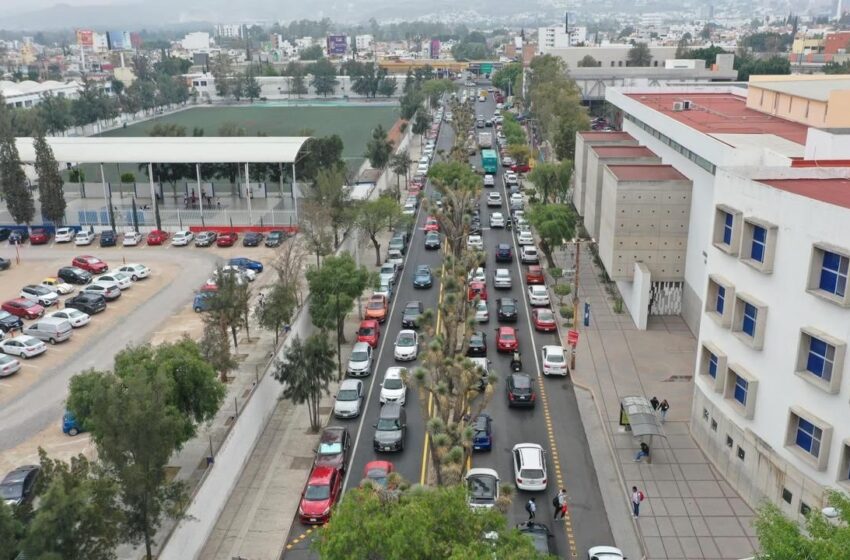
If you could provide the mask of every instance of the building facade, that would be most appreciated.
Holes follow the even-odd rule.
[[[568,31],[564,25],[551,26],[538,28],[538,47],[541,53],[545,54],[554,49],[564,49],[576,46],[584,43],[587,39],[587,32],[586,27],[578,26],[570,26]]]

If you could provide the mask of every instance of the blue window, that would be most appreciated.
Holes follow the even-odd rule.
[[[809,346],[807,360],[806,370],[816,376],[826,381],[830,381],[835,357],[835,347],[820,339],[813,337],[809,337]]]
[[[796,445],[808,453],[815,457],[819,457],[822,435],[822,430],[803,418],[798,418],[798,423],[795,441]]]
[[[842,255],[824,250],[819,286],[820,289],[828,292],[843,298],[846,292],[848,273],[848,258]]]
[[[725,287],[718,285],[717,288],[717,293],[715,305],[715,310],[719,315],[723,314],[725,302],[725,294],[726,292]]]
[[[736,375],[735,380],[734,399],[742,405],[746,406],[747,398],[748,386],[748,382],[741,377]]]
[[[755,337],[756,324],[758,311],[754,305],[748,303],[744,303],[744,310],[741,330],[751,337]]]
[[[734,219],[734,215],[730,213],[723,212],[724,216],[723,243],[727,245],[731,245],[732,239]]]
[[[717,356],[709,352],[708,355],[708,373],[712,378],[716,379],[717,375],[718,365],[718,360]]]
[[[753,225],[752,228],[752,242],[750,255],[751,259],[760,262],[764,262],[766,243],[767,230],[762,227]]]

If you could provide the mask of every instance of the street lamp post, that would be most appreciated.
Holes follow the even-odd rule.
[[[579,330],[579,295],[580,257],[581,243],[595,243],[595,239],[591,238],[583,239],[575,238],[569,241],[575,245],[575,257],[573,285],[573,328],[577,333]],[[570,366],[571,370],[575,370],[577,347],[577,341],[576,344],[571,346],[571,362]],[[567,240],[563,240],[564,245],[568,244]]]

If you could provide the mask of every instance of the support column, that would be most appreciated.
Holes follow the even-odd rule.
[[[252,218],[252,206],[251,199],[252,199],[250,187],[249,165],[246,161],[245,167],[246,189],[246,194],[248,206],[249,218],[249,224],[247,225],[252,225],[253,221]]]
[[[105,204],[107,211],[107,220],[109,224],[113,224],[112,210],[110,198],[108,195],[103,163],[100,163],[100,172],[101,176],[103,193]]]
[[[196,172],[198,189],[199,201],[199,206],[202,224],[203,227],[205,227],[204,214],[204,207],[203,203],[204,195],[202,188],[200,169],[200,164],[196,162]]]
[[[156,204],[155,188],[154,184],[153,175],[152,163],[149,162],[148,166],[148,170],[150,183],[150,193],[152,201],[151,204]]]
[[[293,161],[292,166],[292,194],[293,206],[295,215],[296,227],[299,223],[298,214],[297,200],[296,191],[297,190],[296,183],[296,175],[295,164]]]

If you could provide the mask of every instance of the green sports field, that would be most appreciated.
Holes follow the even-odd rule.
[[[197,107],[108,132],[101,135],[107,137],[145,136],[151,128],[160,123],[172,123],[186,127],[188,135],[196,127],[204,129],[205,136],[217,136],[219,127],[226,123],[234,123],[245,129],[247,135],[265,134],[269,136],[295,136],[307,129],[311,131],[313,136],[339,135],[344,145],[343,156],[350,169],[356,169],[361,164],[367,143],[373,128],[380,123],[388,132],[398,118],[398,105],[388,106],[351,105],[339,106],[281,106],[257,104],[252,106],[228,107]],[[99,168],[84,166],[87,180],[99,181]],[[106,170],[108,181],[117,181],[116,167],[110,164]],[[136,165],[132,162],[119,166],[123,172],[136,170]]]

